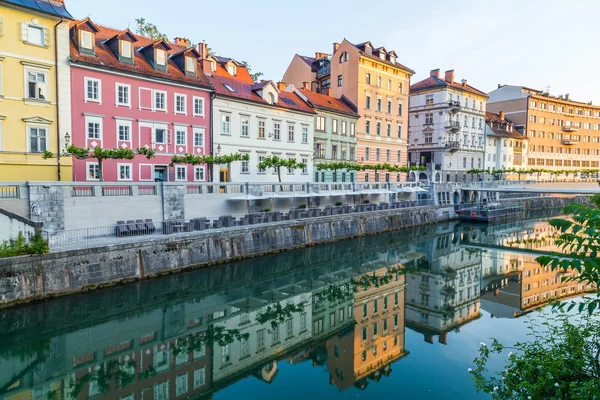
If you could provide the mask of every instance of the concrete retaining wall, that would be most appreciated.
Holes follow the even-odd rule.
[[[206,265],[329,242],[438,222],[455,218],[453,208],[420,207],[421,208],[382,211],[360,214],[292,221],[190,234],[183,237],[158,239],[139,243],[52,253],[44,255],[0,259],[0,306],[95,288],[123,281],[140,279],[191,267],[201,267]]]

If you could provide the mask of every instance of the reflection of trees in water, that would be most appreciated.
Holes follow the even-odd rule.
[[[276,329],[278,325],[283,323],[292,318],[295,313],[301,312],[305,310],[305,303],[295,304],[288,304],[284,307],[282,307],[280,302],[273,306],[274,307],[269,306],[264,310],[257,315],[256,320],[260,325],[270,322],[273,329]]]
[[[122,361],[121,359],[111,360],[102,365],[98,365],[94,374],[90,373],[76,379],[72,378],[69,382],[69,387],[73,393],[73,397],[77,398],[82,389],[85,384],[96,384],[99,394],[107,394],[111,388],[111,382],[121,390],[135,381],[135,360],[131,359],[127,356]]]

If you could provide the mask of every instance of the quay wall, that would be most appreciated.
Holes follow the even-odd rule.
[[[189,268],[199,268],[214,264],[325,243],[435,223],[455,219],[454,207],[427,206],[404,209],[397,209],[273,223],[190,233],[175,237],[167,237],[131,243],[50,253],[50,254],[0,259],[0,307],[43,298],[90,290],[173,272]],[[578,197],[537,198],[520,200],[526,210],[560,208],[574,201],[585,202],[590,201],[584,196]]]

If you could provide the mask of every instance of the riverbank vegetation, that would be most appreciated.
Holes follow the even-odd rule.
[[[48,241],[43,238],[42,234],[39,230],[28,241],[21,231],[16,239],[0,243],[0,258],[12,257],[25,255],[44,254],[49,252],[49,248]]]
[[[562,273],[561,281],[595,286],[595,291],[593,295],[566,302],[553,301],[552,314],[545,313],[542,318],[534,318],[529,324],[530,340],[510,346],[494,341],[488,346],[482,342],[478,354],[474,361],[475,367],[469,371],[478,391],[490,394],[494,400],[507,399],[600,399],[600,292],[600,256],[600,195],[595,195],[592,199],[593,206],[589,207],[575,203],[566,207],[565,212],[571,217],[567,219],[553,219],[549,223],[560,232],[554,243],[562,251],[537,258],[539,265]],[[504,368],[498,373],[490,374],[488,367],[492,356],[506,356]],[[536,320],[545,320],[537,325]]]

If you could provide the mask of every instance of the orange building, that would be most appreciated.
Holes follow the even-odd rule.
[[[357,124],[357,162],[361,164],[372,164],[387,163],[397,166],[407,165],[408,156],[408,106],[410,79],[414,72],[409,68],[397,62],[397,54],[393,51],[388,51],[383,47],[375,47],[369,42],[353,44],[344,39],[341,43],[334,43],[332,56],[322,53],[316,53],[314,58],[296,55],[284,74],[283,81],[302,88],[308,82],[312,90],[331,95],[337,98],[344,96],[357,107],[360,117]],[[392,182],[405,180],[404,174],[390,174],[386,173],[382,176],[373,172],[359,172],[357,181],[388,181]]]

